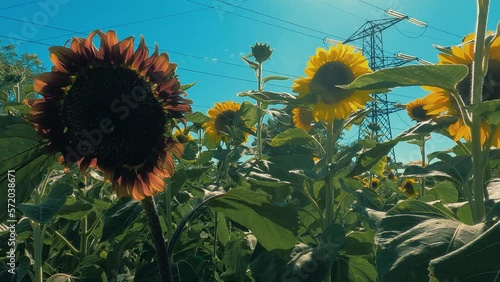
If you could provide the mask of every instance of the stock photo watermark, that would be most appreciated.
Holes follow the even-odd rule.
[[[15,212],[16,206],[16,181],[15,170],[8,170],[7,173],[7,214],[8,218],[6,222],[8,226],[8,231],[9,235],[7,245],[8,245],[6,257],[7,257],[7,262],[8,272],[14,275],[16,266],[16,237],[17,239],[16,228],[17,220]]]

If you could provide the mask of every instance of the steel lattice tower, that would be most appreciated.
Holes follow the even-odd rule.
[[[399,66],[408,63],[408,60],[400,60],[396,58],[386,58],[384,54],[382,32],[386,29],[405,19],[406,18],[392,18],[386,19],[368,21],[364,24],[352,35],[343,42],[348,43],[362,39],[362,51],[367,59],[372,70],[374,71],[390,67]],[[372,110],[363,121],[359,128],[358,139],[363,139],[366,132],[372,132],[377,136],[376,141],[380,142],[393,139],[389,114],[401,110],[396,108],[388,102],[386,93],[379,94],[373,94],[373,100],[367,104]],[[390,153],[390,157],[395,161],[395,154],[393,148]]]

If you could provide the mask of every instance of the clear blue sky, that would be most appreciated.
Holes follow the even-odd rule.
[[[33,1],[25,0],[7,1],[0,2],[0,36],[16,37],[30,42],[0,38],[4,43],[15,42],[21,52],[36,53],[49,66],[47,46],[42,44],[62,45],[72,36],[86,36],[91,29],[115,29],[120,39],[130,36],[144,35],[149,46],[157,42],[161,49],[169,52],[171,61],[178,63],[178,73],[182,84],[197,81],[197,85],[189,91],[189,96],[194,102],[194,110],[204,112],[217,101],[231,100],[242,101],[235,93],[256,88],[253,72],[244,65],[239,56],[248,54],[254,42],[268,42],[274,50],[271,61],[265,64],[265,74],[285,73],[294,77],[302,75],[306,62],[318,47],[326,47],[321,39],[327,36],[341,40],[347,38],[367,20],[387,18],[382,10],[373,6],[393,9],[430,24],[426,30],[404,21],[384,32],[384,50],[393,53],[402,52],[433,62],[437,60],[437,53],[431,44],[446,45],[458,44],[462,36],[474,31],[476,8],[473,0],[422,0],[418,1],[388,0],[345,1],[337,0],[195,0],[107,1],[47,0]],[[426,94],[419,88],[397,89],[388,96],[390,101],[405,103]],[[398,160],[405,162],[420,158],[416,145],[398,145],[396,153]],[[394,136],[412,124],[404,111],[391,115]],[[488,27],[493,30],[500,19],[500,1],[491,1]],[[449,146],[441,136],[434,134],[433,141],[427,142],[429,152]],[[268,90],[292,92],[290,80],[273,83],[281,86],[267,86]],[[354,130],[345,134],[347,140],[354,141],[358,132]]]

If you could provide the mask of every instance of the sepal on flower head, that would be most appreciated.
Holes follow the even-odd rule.
[[[273,51],[270,47],[270,45],[266,43],[256,43],[255,45],[251,47],[252,53],[253,56],[258,63],[262,63],[270,59],[270,57]]]

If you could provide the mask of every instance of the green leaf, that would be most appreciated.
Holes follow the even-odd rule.
[[[500,122],[500,113],[499,115],[500,107],[500,102],[499,98],[494,100],[486,101],[482,101],[476,104],[469,106],[469,108],[472,112],[480,115],[485,119],[487,119],[490,124],[493,125],[498,125]]]
[[[70,220],[79,220],[86,216],[87,215],[92,211],[93,207],[91,204],[79,201],[75,201],[74,199],[70,198],[66,201],[66,205],[58,212],[57,216],[63,218]],[[70,202],[69,204],[67,203]]]
[[[456,203],[458,200],[458,191],[454,184],[445,180],[444,182],[440,182],[428,191],[426,191],[424,197],[421,198],[421,200],[427,202],[437,200],[441,200],[444,204],[449,203]]]
[[[461,186],[469,180],[472,176],[472,161],[471,156],[467,155],[465,156],[459,156],[451,158],[446,161],[442,161],[433,163],[424,168],[417,166],[408,166],[405,170],[403,174],[407,177],[442,177],[454,182]]]
[[[185,91],[189,89],[194,86],[197,82],[197,81],[187,84],[185,84],[181,85],[180,89],[181,91]]]
[[[30,109],[29,107],[24,104],[20,103],[8,103],[4,105],[3,110],[4,113],[7,113],[11,115],[16,115],[14,116],[20,117],[21,115],[29,113]]]
[[[106,241],[111,239],[123,233],[128,227],[132,225],[139,216],[143,210],[143,205],[138,201],[133,200],[130,198],[123,197],[112,206],[104,213],[103,222],[104,222],[103,231],[101,239],[102,241]]]
[[[373,166],[377,165],[377,164],[382,157],[386,156],[397,143],[398,142],[393,140],[385,142],[376,144],[373,148],[369,149],[364,152],[357,158],[356,163],[353,170],[349,173],[348,177],[353,177],[361,174],[365,172],[370,170]]]
[[[252,91],[247,91],[236,94],[241,97],[249,97],[256,100],[266,104],[289,104],[293,103],[297,100],[296,96],[288,93],[282,92],[263,91],[251,90]],[[311,96],[313,95],[308,95]]]
[[[185,114],[186,121],[194,123],[202,124],[206,122],[211,120],[211,118],[202,113],[197,111],[191,114]]]
[[[352,231],[346,236],[346,240],[341,250],[342,254],[345,254],[351,256],[364,256],[372,254],[375,250],[374,239],[375,231],[370,229],[370,230],[362,232],[356,231]]]
[[[77,272],[76,276],[78,280],[78,281],[87,282],[93,282],[97,281],[108,282],[107,278],[106,273],[100,266],[96,265],[91,265],[82,268]]]
[[[387,212],[387,215],[410,214],[420,215],[424,215],[432,217],[453,218],[451,211],[446,212],[442,210],[427,203],[423,202],[419,200],[405,200],[398,203],[392,208]]]
[[[266,112],[261,109],[257,107],[253,104],[247,101],[246,101],[241,104],[240,110],[239,108],[238,112],[242,118],[245,123],[246,128],[250,128],[255,125],[258,121],[259,117],[261,117]]]
[[[429,267],[431,278],[437,279],[433,281],[495,281],[499,278],[500,265],[498,257],[500,250],[500,244],[498,238],[500,238],[500,222],[498,222],[479,237],[478,237],[464,246],[452,252],[438,258],[432,260]]]
[[[355,90],[377,90],[405,86],[433,86],[453,91],[455,90],[455,85],[468,75],[468,70],[467,66],[461,65],[412,65],[393,68],[383,69],[370,74],[366,74],[359,77],[346,87],[346,89]]]
[[[226,269],[220,276],[226,281],[246,281],[246,271],[250,263],[252,255],[252,249],[250,243],[246,237],[238,238],[230,241],[225,245],[224,250],[223,262]]]
[[[378,274],[374,266],[370,263],[364,258],[360,257],[349,257],[348,262],[348,281],[357,282],[374,282],[378,281],[377,278]]]
[[[275,136],[270,143],[271,146],[276,147],[277,147],[290,144],[297,145],[302,145],[307,144],[314,141],[314,138],[310,135],[303,129],[299,128],[291,128]]]
[[[48,223],[62,208],[65,204],[68,195],[72,194],[73,187],[67,184],[63,183],[57,183],[52,187],[50,192],[46,199],[42,203],[38,205],[26,204],[19,204],[18,209],[22,211],[26,216],[35,221],[44,224]]]
[[[273,75],[271,76],[267,76],[262,79],[262,80],[264,84],[268,82],[268,81],[275,80],[287,80],[290,78],[282,76]]]
[[[469,226],[454,220],[439,218],[433,218],[429,216],[410,214],[397,214],[395,215],[388,215],[377,222],[377,231],[376,240],[377,244],[376,263],[380,281],[382,282],[403,281],[428,281],[429,277],[428,266],[431,260],[458,249],[475,239],[479,235],[483,233],[486,227],[483,223],[472,226]]]
[[[298,220],[297,211],[290,207],[280,207],[273,205],[267,195],[245,190],[241,188],[235,188],[226,193],[224,196],[211,200],[208,206],[216,211],[224,213],[225,216],[249,229],[257,238],[259,242],[268,250],[293,248],[297,239]]]
[[[55,162],[55,157],[47,155],[42,152],[42,145],[32,125],[25,122],[21,117],[0,117],[0,172],[0,187],[4,187],[0,191],[0,206],[7,207],[8,191],[6,188],[9,182],[8,171],[13,169],[15,172],[10,174],[15,176],[16,191],[15,196],[16,205],[22,203],[31,197],[31,194],[34,188],[39,185],[48,168]],[[0,222],[3,222],[7,217],[7,209],[0,209]]]
[[[283,272],[277,277],[281,277],[282,281],[308,281],[310,282],[323,281],[328,273],[331,266],[337,257],[339,251],[344,243],[345,237],[345,232],[342,226],[337,224],[334,224],[326,229],[324,233],[319,236],[323,239],[318,246],[314,247],[303,244],[298,244],[294,249],[292,253],[292,260],[285,265]]]
[[[252,61],[247,59],[249,57],[241,57],[242,60],[253,69],[256,70],[259,68],[258,63]]]
[[[376,210],[383,210],[383,202],[381,198],[374,189],[363,188],[360,182],[350,178],[344,178],[346,179],[339,178],[338,181],[340,183],[340,187],[346,192],[356,196],[358,204],[362,205],[365,207]]]

